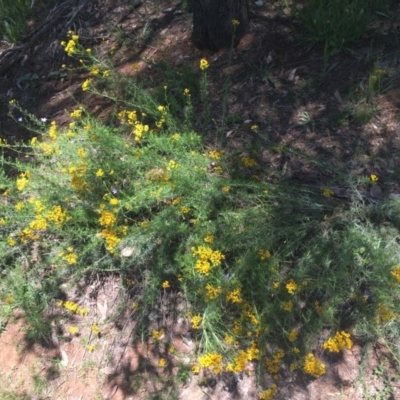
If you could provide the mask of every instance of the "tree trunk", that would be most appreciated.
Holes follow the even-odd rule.
[[[230,47],[233,39],[234,46],[238,43],[240,39],[246,31],[248,26],[248,7],[247,0],[193,0],[193,30],[192,39],[196,46],[203,50],[205,48],[213,50]],[[232,23],[233,20],[239,21],[239,26]]]

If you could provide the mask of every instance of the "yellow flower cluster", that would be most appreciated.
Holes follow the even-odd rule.
[[[225,257],[220,251],[213,251],[210,247],[204,246],[199,246],[196,248],[192,247],[191,251],[193,256],[198,258],[195,265],[195,270],[200,273],[204,275],[209,275],[212,266],[219,266]]]
[[[75,253],[74,252],[72,247],[68,247],[67,252],[67,253],[62,252],[62,253],[59,254],[60,259],[61,257],[64,258],[67,262],[68,264],[72,265],[77,263],[77,257]]]
[[[241,297],[241,288],[237,288],[232,291],[226,296],[226,300],[229,302],[241,304],[240,303],[243,301]]]
[[[70,326],[69,328],[69,332],[73,335],[77,334],[78,332],[79,334],[79,328],[75,326]]]
[[[208,156],[213,159],[218,160],[220,159],[221,155],[221,151],[212,150],[208,152]]]
[[[88,315],[88,311],[86,308],[82,308],[76,303],[71,301],[67,301],[63,302],[64,301],[58,301],[57,304],[60,307],[64,308],[74,314],[81,315]]]
[[[56,135],[57,129],[57,125],[55,121],[52,121],[50,126],[49,133],[49,137],[53,140],[55,140],[57,137],[57,133]]]
[[[168,280],[167,280],[162,283],[162,287],[163,289],[167,289],[170,288],[170,284]]]
[[[222,290],[221,286],[215,287],[213,285],[209,284],[208,283],[205,287],[206,293],[206,297],[205,299],[206,301],[216,299],[222,291]]]
[[[202,318],[199,314],[197,315],[192,317],[191,320],[192,328],[195,329],[200,329],[202,320]]]
[[[61,227],[65,221],[70,219],[70,217],[67,217],[67,213],[63,210],[61,206],[56,205],[51,208],[51,210],[46,213],[46,219],[49,221],[53,222],[58,226],[56,227]]]
[[[278,373],[279,370],[282,363],[282,360],[285,354],[283,350],[279,349],[274,355],[272,358],[267,358],[266,361],[267,370],[271,373],[274,374]]]
[[[209,68],[209,64],[207,60],[203,58],[203,59],[200,60],[200,69],[203,71]]]
[[[284,311],[289,312],[291,312],[293,307],[293,303],[290,299],[289,301],[283,302],[282,301],[282,306],[284,310]]]
[[[153,340],[157,340],[157,341],[162,339],[164,336],[164,330],[162,329],[160,330],[153,330],[151,333],[151,337],[152,335]]]
[[[165,124],[165,118],[168,113],[167,107],[161,105],[157,107],[158,110],[161,114],[160,120],[156,121],[156,125],[159,129],[160,128]]]
[[[117,235],[116,231],[113,229],[103,229],[99,234],[99,236],[103,238],[105,241],[107,246],[106,247],[109,252],[112,253],[114,252],[116,247],[119,243],[121,240]]]
[[[82,163],[75,167],[75,166],[70,167],[68,171],[71,177],[71,181],[70,182],[72,187],[77,191],[84,191],[87,187],[87,183],[85,179],[86,171],[86,164],[87,163],[83,162]]]
[[[258,253],[260,257],[261,260],[265,260],[271,257],[271,255],[269,251],[267,250],[260,249]]]
[[[346,348],[351,349],[353,345],[353,343],[350,337],[350,334],[344,331],[340,331],[342,332],[336,332],[335,336],[326,340],[322,345],[322,348],[331,352],[335,352],[337,353],[341,351],[342,349],[346,347]]]
[[[245,351],[241,350],[234,358],[233,363],[228,363],[227,367],[226,365],[226,370],[232,372],[239,374],[245,370],[248,361],[248,353]]]
[[[316,311],[318,315],[323,315],[324,311],[322,306],[320,305],[319,301],[315,301],[315,302],[314,306]]]
[[[288,292],[288,293],[293,295],[296,291],[298,289],[298,285],[296,283],[293,279],[289,279],[291,280],[286,284],[286,288]]]
[[[214,235],[210,234],[209,234],[204,238],[204,242],[211,244],[214,242]]]
[[[20,191],[22,191],[29,182],[30,172],[28,171],[25,172],[20,174],[18,179],[16,181],[17,189]]]
[[[400,267],[398,266],[394,266],[392,270],[391,274],[400,284]]]
[[[298,331],[297,329],[293,329],[290,333],[288,337],[288,340],[291,342],[293,342],[297,340],[298,336]]]
[[[132,133],[134,135],[135,141],[139,142],[143,137],[144,133],[148,132],[149,130],[149,126],[143,124],[138,120],[137,113],[136,111],[131,111],[123,110],[118,113],[118,115],[119,119],[122,124],[125,124],[130,126],[133,128]],[[142,114],[143,117],[146,114]]]
[[[378,307],[376,320],[378,324],[384,323],[390,321],[392,321],[396,319],[398,314],[392,311],[383,304],[379,302]]]
[[[328,188],[324,188],[322,192],[323,196],[327,197],[331,197],[335,194],[334,193],[332,190]]]
[[[318,378],[324,374],[325,374],[326,370],[325,365],[320,361],[311,353],[309,353],[306,357],[304,362],[303,369],[304,372],[314,377]]]
[[[69,30],[68,35],[70,38],[70,39],[67,44],[65,41],[63,41],[61,42],[61,46],[63,46],[65,51],[69,57],[76,53],[76,48],[79,38],[79,36],[74,34],[74,32]]]
[[[94,335],[99,335],[100,331],[99,326],[98,328],[97,324],[92,324],[91,329]]]
[[[84,91],[88,91],[92,83],[92,79],[90,78],[89,78],[85,80],[82,85],[82,90]]]
[[[198,361],[199,365],[203,368],[208,368],[212,369],[213,373],[218,374],[222,372],[222,355],[214,352],[212,353],[208,353],[200,357],[199,357]]]
[[[29,228],[24,228],[19,234],[20,238],[23,243],[25,243],[29,240],[38,240],[39,238],[40,237]]]
[[[260,392],[259,396],[259,400],[272,400],[275,396],[277,392],[277,387],[274,383],[270,388],[262,392]]]
[[[241,161],[242,161],[246,168],[248,168],[253,167],[257,165],[256,161],[252,158],[246,157],[242,157]]]

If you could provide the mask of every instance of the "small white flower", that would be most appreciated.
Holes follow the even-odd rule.
[[[48,119],[44,117],[40,119],[41,121],[42,122],[46,122],[47,120]]]
[[[18,122],[22,122],[23,120],[22,116],[21,118],[20,116],[18,119]]]

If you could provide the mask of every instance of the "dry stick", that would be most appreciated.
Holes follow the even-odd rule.
[[[52,10],[51,10],[44,23],[33,31],[21,41],[23,44],[6,50],[0,54],[0,76],[4,75],[18,62],[22,59],[26,59],[25,51],[32,48],[35,43],[49,32],[52,27],[58,23],[59,19],[64,18],[67,9],[71,7],[73,11],[71,16],[66,25],[68,27],[87,3],[89,0],[78,0],[79,6],[76,4],[77,0],[67,0]]]

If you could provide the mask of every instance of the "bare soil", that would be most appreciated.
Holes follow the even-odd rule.
[[[298,41],[299,25],[289,19],[280,2],[268,1],[261,7],[254,7],[249,31],[234,51],[229,65],[229,50],[212,53],[196,49],[191,42],[191,16],[183,4],[177,1],[143,2],[132,8],[131,3],[115,0],[77,2],[81,7],[72,20],[61,19],[0,78],[0,136],[10,142],[29,139],[30,134],[18,120],[22,116],[8,106],[9,99],[16,99],[24,109],[40,118],[55,120],[62,126],[69,122],[68,112],[80,103],[105,121],[111,111],[110,104],[96,96],[84,94],[80,88],[86,74],[73,69],[77,62],[68,58],[60,44],[70,28],[79,33],[82,43],[103,55],[112,53],[113,61],[120,74],[139,78],[148,89],[169,83],[165,65],[170,65],[179,77],[187,67],[196,69],[200,58],[206,57],[210,61],[209,76],[213,116],[217,121],[222,112],[221,88],[230,80],[225,148],[238,152],[249,143],[260,141],[261,145],[274,144],[279,151],[265,150],[259,162],[293,180],[307,184],[322,185],[331,184],[332,175],[323,160],[347,173],[362,177],[372,173],[379,176],[379,185],[384,196],[398,192],[400,133],[399,121],[400,83],[395,74],[399,38],[395,24],[382,20],[348,52],[331,57],[328,66],[334,66],[325,76],[321,48],[308,49]],[[185,320],[164,321],[165,335],[160,342],[133,340],[137,331],[134,312],[121,312],[121,305],[129,306],[116,277],[110,277],[87,286],[84,294],[69,292],[69,298],[90,310],[89,316],[70,316],[55,307],[58,318],[53,330],[53,341],[45,345],[27,341],[25,320],[16,312],[0,335],[0,385],[6,391],[28,399],[187,399],[198,400],[258,399],[258,387],[268,387],[275,382],[279,388],[277,398],[290,400],[345,399],[361,400],[365,398],[400,399],[400,379],[397,365],[382,342],[373,347],[356,345],[336,358],[320,354],[327,367],[327,374],[317,380],[284,369],[276,382],[267,374],[260,376],[255,372],[236,377],[222,376],[217,380],[190,372],[196,349],[194,337]],[[361,102],[374,63],[378,57],[388,65],[388,87],[369,102]],[[32,29],[39,26],[56,4],[44,1],[45,7],[37,4],[30,23]],[[249,128],[255,123],[265,135],[261,137]],[[90,330],[93,322],[99,326],[100,334],[96,335]],[[317,157],[322,163],[308,162],[306,156]],[[80,331],[74,335],[68,332],[72,325]],[[179,304],[179,294],[175,294],[174,304]],[[2,44],[0,51],[5,51],[9,46]],[[67,72],[60,68],[63,63],[67,65]],[[288,146],[296,151],[281,151]],[[212,137],[212,127],[206,136]]]

